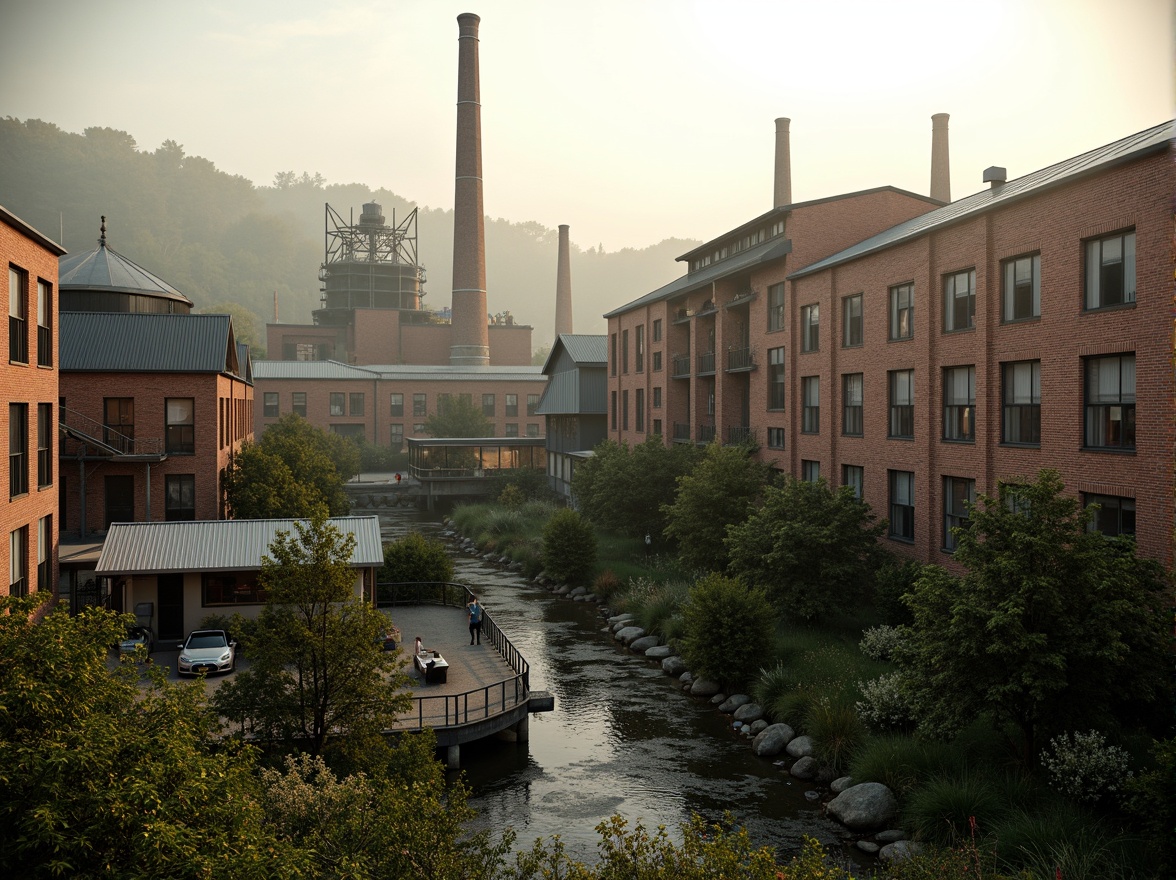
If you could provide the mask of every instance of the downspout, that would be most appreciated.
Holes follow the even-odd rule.
[[[79,526],[79,539],[84,540],[87,531],[86,514],[87,507],[86,488],[85,463],[80,453],[78,457],[79,471],[80,503]]]
[[[146,464],[146,494],[145,521],[151,522],[151,465],[148,461]]]

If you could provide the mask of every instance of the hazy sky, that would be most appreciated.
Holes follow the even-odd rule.
[[[1013,178],[1169,119],[1173,114],[1173,16],[1171,0],[693,0],[547,0],[313,0],[101,0],[0,0],[0,115],[44,119],[72,132],[99,124],[127,131],[148,151],[170,137],[224,170],[265,185],[280,170],[319,172],[331,183],[359,182],[389,189],[426,207],[453,207],[458,13],[480,14],[484,201],[488,216],[571,227],[572,241],[583,247],[642,247],[669,237],[709,239],[771,208],[775,117],[791,117],[792,198],[799,201],[886,184],[928,193],[932,113],[950,112],[951,193],[955,199],[982,189],[981,172],[988,165],[1004,165]]]

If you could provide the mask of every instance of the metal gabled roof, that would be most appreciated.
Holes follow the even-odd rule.
[[[238,366],[238,374],[243,380],[249,384],[253,384],[252,360],[249,347],[246,343],[236,342]]]
[[[553,366],[561,349],[566,352],[569,358],[578,365],[586,365],[593,364],[602,366],[607,364],[607,334],[559,334],[541,369],[544,374],[548,374],[549,369]]]
[[[96,569],[97,575],[129,575],[168,572],[197,572],[258,570],[279,530],[296,535],[296,519],[263,519],[165,522],[111,523]],[[345,534],[353,534],[356,540],[349,564],[353,567],[378,566],[384,563],[378,516],[330,517],[329,522]]]
[[[1168,121],[1112,143],[962,199],[904,222],[848,248],[789,274],[788,279],[800,278],[921,236],[935,230],[982,214],[1090,175],[1168,148],[1173,136],[1173,121]]]
[[[328,380],[373,379],[378,377],[371,369],[352,365],[333,360],[317,361],[259,360],[252,365],[255,379],[259,381],[270,379],[301,379],[305,380],[324,379]]]
[[[181,302],[191,306],[192,302],[178,290],[152,273],[107,246],[103,240],[98,247],[90,251],[61,257],[59,261],[59,288],[66,290],[105,290],[148,295]]]
[[[261,360],[252,364],[255,381],[283,379],[315,380],[381,379],[387,381],[419,382],[423,380],[464,382],[473,381],[545,381],[541,366],[471,366],[437,365],[373,365],[357,366],[335,361],[279,361]]]
[[[231,316],[222,314],[172,314],[60,312],[59,354],[61,371],[112,372],[175,372],[234,373],[237,368],[231,363],[230,350],[233,341]]]

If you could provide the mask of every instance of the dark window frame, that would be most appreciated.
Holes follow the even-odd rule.
[[[1083,443],[1085,449],[1134,452],[1136,447],[1136,354],[1132,352],[1091,357],[1083,359],[1084,416]],[[1103,388],[1104,380],[1098,365],[1116,362],[1116,388],[1114,398],[1102,396],[1109,394],[1111,389]],[[1092,378],[1100,385],[1099,399],[1092,403]],[[1126,372],[1123,367],[1130,361],[1130,383],[1125,381]],[[1096,374],[1092,376],[1092,366]]]
[[[29,490],[29,407],[26,402],[9,403],[9,499],[27,494]]]
[[[976,272],[974,268],[945,275],[943,279],[943,331],[948,334],[975,329]],[[961,283],[963,293],[961,297]]]
[[[786,374],[785,347],[776,347],[768,349],[768,367],[767,371],[768,391],[767,410],[772,411],[784,411],[786,404]]]
[[[906,341],[914,338],[914,323],[915,291],[913,282],[907,282],[902,284],[894,285],[889,288],[889,341]]]
[[[1041,253],[1028,253],[1006,259],[1001,262],[1001,324],[1007,324],[1040,319]],[[1020,274],[1022,269],[1029,274],[1026,280],[1020,280],[1026,276]]]
[[[975,421],[976,417],[975,396],[975,365],[960,365],[943,369],[943,381],[942,385],[943,407],[942,439],[947,442],[974,443],[976,438]],[[963,373],[964,391],[962,403],[958,398],[961,371]]]
[[[38,488],[43,489],[53,485],[53,464],[54,458],[53,437],[56,432],[54,428],[54,406],[50,403],[37,403],[37,474]]]
[[[165,521],[194,521],[196,510],[195,474],[166,474],[165,479]]]
[[[914,439],[915,373],[914,369],[888,370],[888,402],[889,406],[888,439]]]
[[[280,396],[279,392],[268,392],[263,392],[263,417],[268,418],[277,418],[280,414]]]
[[[1002,362],[1001,367],[1002,391],[1002,421],[1001,436],[1003,445],[1041,446],[1041,360]],[[1018,382],[1018,372],[1023,380]],[[1025,371],[1017,368],[1027,368],[1027,376]],[[1023,387],[1026,378],[1028,387]]]
[[[781,282],[769,286],[767,300],[767,332],[773,332],[783,330],[785,325],[785,284]]]
[[[856,293],[842,298],[842,348],[860,347],[864,344],[864,298],[863,293]]]
[[[819,352],[820,303],[811,303],[801,307],[801,349],[803,353]]]
[[[1134,537],[1136,533],[1136,499],[1131,497],[1107,495],[1098,493],[1084,493],[1082,495],[1083,509],[1089,508],[1093,504],[1099,505],[1100,510],[1091,512],[1088,527],[1088,531],[1100,533],[1109,537],[1124,536]],[[1108,521],[1113,516],[1112,528],[1104,527],[1112,524]]]
[[[52,367],[54,360],[54,352],[52,322],[53,284],[38,277],[37,284],[37,365],[43,367]]]
[[[1133,306],[1136,301],[1137,285],[1136,266],[1136,233],[1134,228],[1084,241],[1084,283],[1083,310],[1087,312]],[[1107,243],[1118,241],[1119,257],[1117,261],[1104,262]],[[1105,301],[1110,296],[1117,297],[1112,301]],[[1105,288],[1110,288],[1111,293],[1104,293]]]
[[[802,433],[809,434],[820,434],[820,376],[815,376],[802,377]]]
[[[341,417],[345,416],[346,396],[345,392],[330,392],[328,401],[329,407],[329,417]]]
[[[9,263],[9,360],[13,363],[27,365],[29,361],[28,343],[29,281],[28,271]]]
[[[307,417],[307,392],[291,392],[291,411],[304,418]]]
[[[970,478],[943,476],[943,513],[944,523],[941,549],[946,553],[953,553],[957,546],[957,540],[952,532],[953,528],[968,529],[970,522],[970,506],[975,503],[975,480]]]
[[[914,472],[898,470],[888,470],[889,502],[889,517],[888,538],[912,544],[915,538],[915,499]]]
[[[842,375],[842,394],[843,406],[842,435],[847,436],[862,437],[864,432],[863,408],[864,390],[864,373],[847,373]],[[856,383],[856,404],[853,392]]]
[[[842,471],[842,485],[851,487],[854,491],[854,495],[855,499],[860,501],[864,500],[864,466],[857,465],[843,464],[841,469]]]

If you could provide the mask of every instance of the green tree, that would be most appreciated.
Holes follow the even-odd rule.
[[[451,395],[445,404],[439,404],[438,411],[427,418],[424,431],[433,437],[465,438],[494,436],[494,423],[473,403],[470,394]]]
[[[697,581],[691,588],[683,611],[684,631],[681,655],[695,674],[734,686],[744,686],[752,683],[772,652],[777,616],[764,590],[757,587],[750,588],[742,580],[712,573]]]
[[[676,494],[672,503],[664,508],[667,521],[665,535],[677,543],[680,556],[691,566],[700,571],[724,571],[728,562],[728,551],[725,543],[727,527],[744,521],[767,483],[769,471],[768,466],[753,459],[744,447],[727,447],[715,442],[708,445],[701,461],[688,473],[678,477]]]
[[[275,518],[305,518],[328,512],[327,504],[313,486],[298,481],[282,458],[259,445],[244,443],[226,471],[224,489],[228,508],[233,518],[240,519]]]
[[[752,584],[762,586],[788,614],[811,620],[838,608],[846,608],[866,596],[881,555],[876,539],[885,529],[885,522],[877,522],[868,505],[854,497],[851,487],[841,487],[832,492],[823,479],[814,483],[787,476],[780,485],[766,488],[761,505],[747,519],[728,528],[729,571]]]
[[[971,509],[969,528],[956,530],[955,560],[967,570],[958,579],[937,566],[927,566],[905,599],[915,619],[896,657],[913,684],[925,731],[947,736],[987,712],[1000,728],[1010,724],[1018,733],[1022,757],[1027,765],[1035,758],[1042,733],[1093,727],[1106,730],[1141,708],[1165,704],[1170,694],[1165,673],[1170,661],[1166,646],[1172,599],[1171,587],[1158,563],[1137,558],[1130,539],[1108,539],[1088,528],[1090,513],[1068,495],[1057,472],[1043,469],[1034,483],[1000,485],[997,497],[981,496]]]
[[[383,546],[384,562],[378,574],[378,580],[382,583],[436,582],[447,583],[453,580],[454,567],[443,543],[438,540],[428,538],[418,532],[411,531],[399,539]]]
[[[597,556],[597,543],[593,526],[577,512],[568,508],[561,508],[550,517],[543,530],[542,564],[547,575],[557,581],[572,584],[586,583],[594,573]]]
[[[264,337],[264,326],[259,332],[257,315],[249,308],[238,303],[227,301],[220,301],[197,311],[207,314],[230,314],[232,319],[235,341],[249,346],[251,357],[255,360],[265,359],[266,355],[266,341]]]
[[[320,516],[307,523],[295,523],[295,534],[279,532],[263,561],[258,584],[267,591],[267,601],[244,645],[251,665],[217,689],[213,705],[223,716],[250,728],[267,743],[299,746],[313,755],[322,754],[337,733],[346,759],[353,760],[366,749],[380,747],[382,731],[410,706],[409,697],[400,691],[408,679],[399,673],[400,657],[382,650],[376,639],[387,628],[387,619],[355,592],[357,573],[349,566],[355,541]]]

